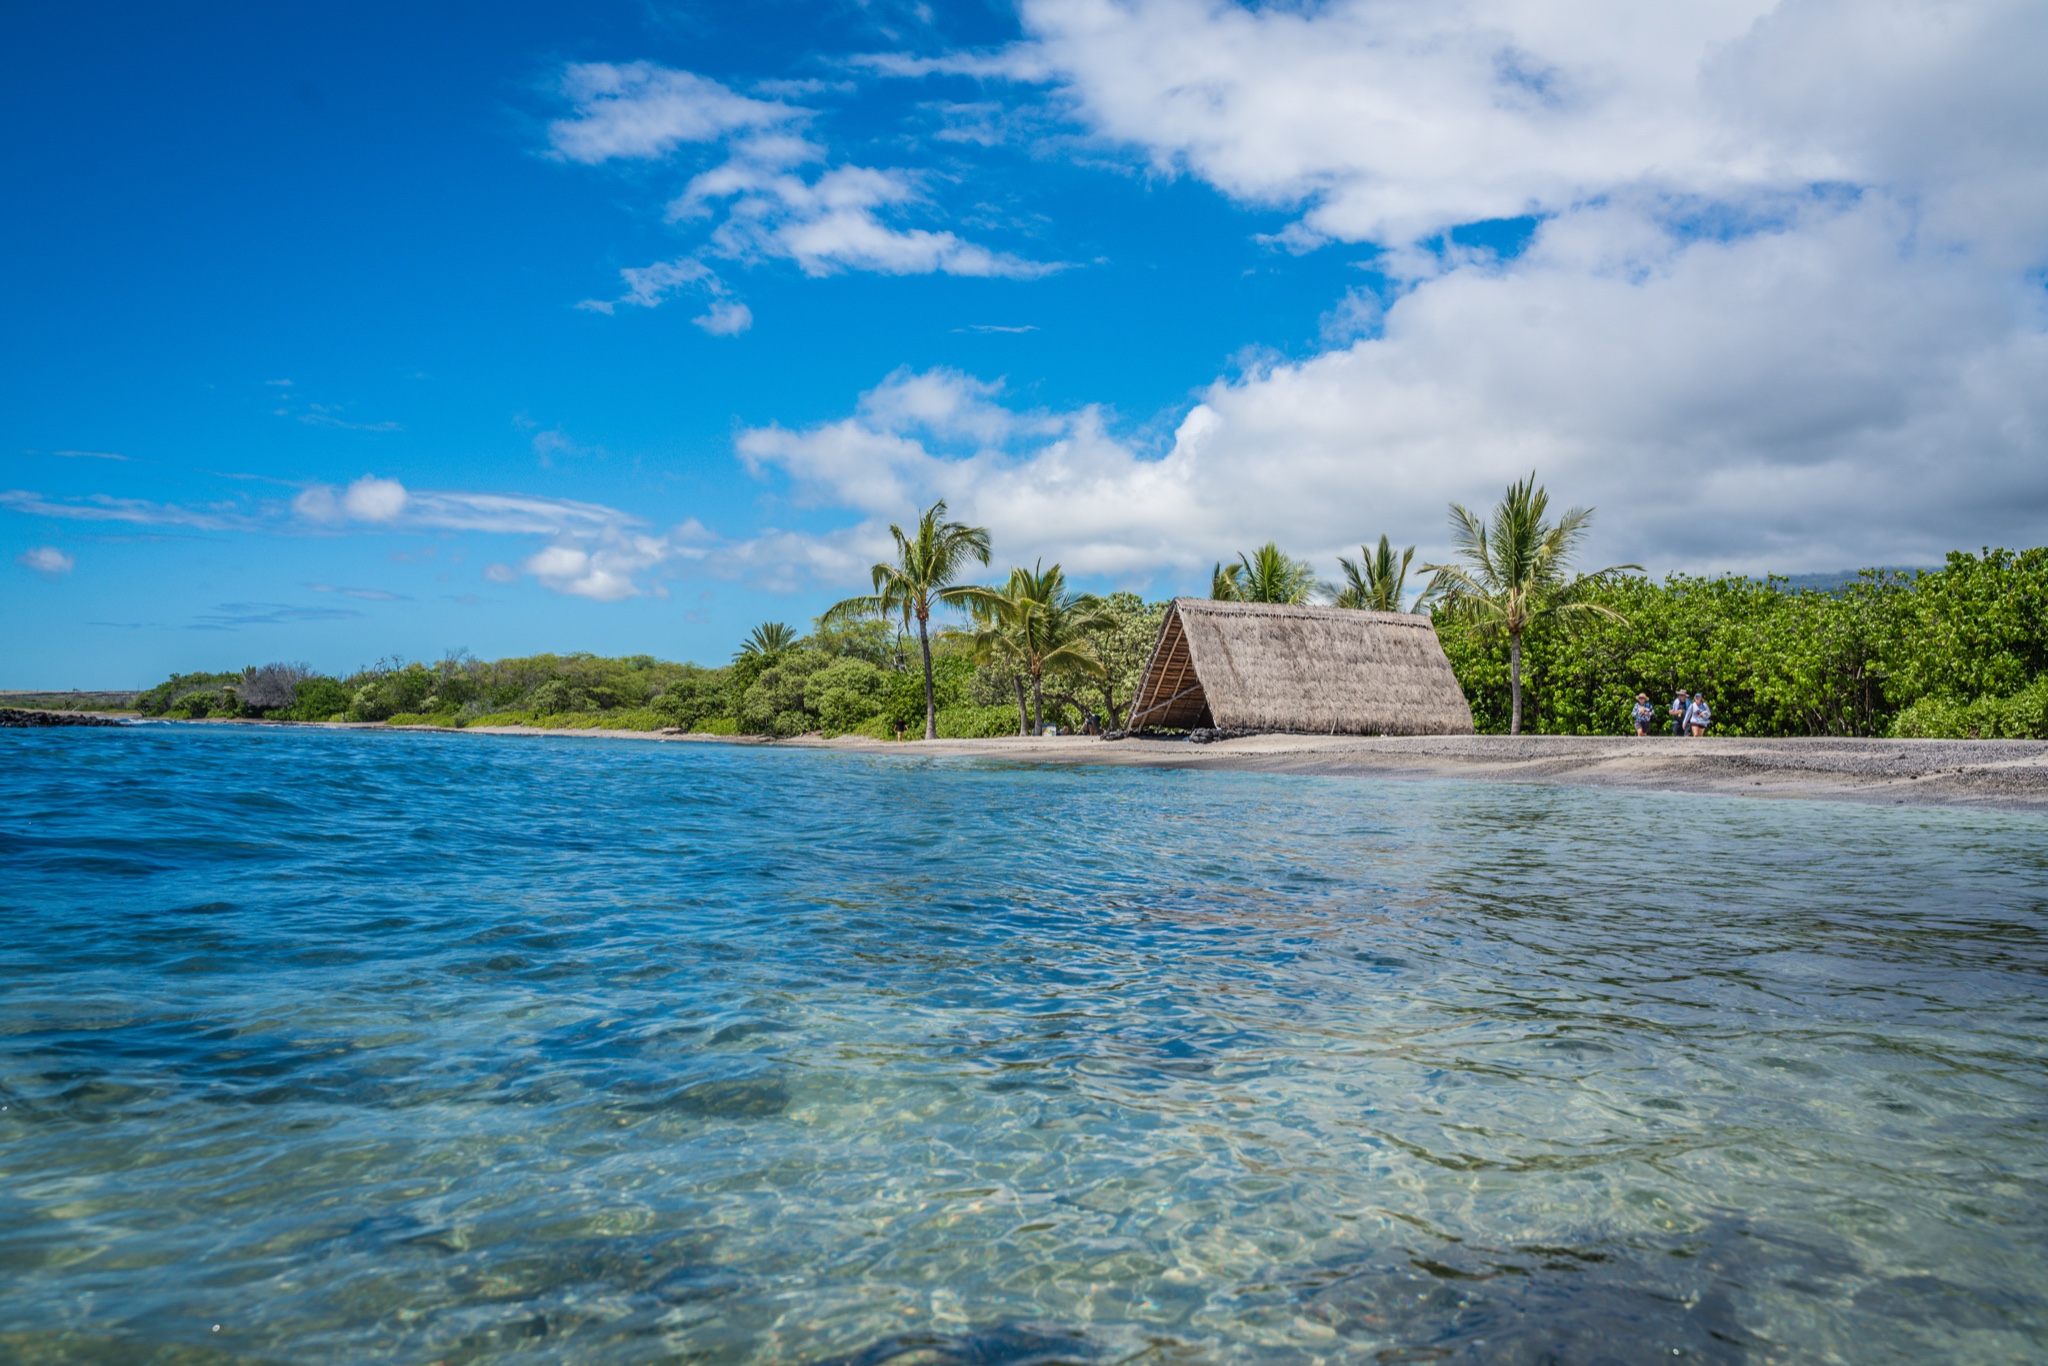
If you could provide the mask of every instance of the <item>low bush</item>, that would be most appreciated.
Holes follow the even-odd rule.
[[[1017,728],[1017,715],[1015,706],[997,706],[983,707],[962,706],[945,708],[937,711],[936,724],[939,738],[956,739],[980,739],[1015,735]],[[922,739],[922,725],[917,725],[909,733]]]
[[[2048,739],[2048,675],[2010,697],[1981,697],[1967,704],[1940,697],[1926,697],[1901,711],[1890,732],[1894,738],[2019,738]]]

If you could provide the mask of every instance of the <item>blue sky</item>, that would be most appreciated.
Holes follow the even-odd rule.
[[[1206,584],[1208,564],[1272,537],[1334,572],[1334,555],[1384,531],[1440,552],[1446,501],[1484,502],[1533,465],[1560,500],[1600,506],[1593,555],[1668,569],[1808,570],[1934,560],[1946,547],[2048,540],[2042,435],[2048,202],[2030,57],[2048,56],[2027,6],[1965,5],[1941,33],[1824,4],[1731,6],[1711,23],[1673,11],[1617,30],[1607,5],[1567,5],[1535,27],[1516,9],[1328,5],[1304,11],[1048,0],[1022,5],[900,5],[11,7],[0,20],[9,200],[0,211],[0,549],[6,550],[0,687],[117,686],[284,657],[343,671],[378,657],[580,649],[720,661],[757,620],[801,621],[860,584],[892,522],[938,495],[996,531],[998,561],[1060,559],[1088,583],[1162,593]]]

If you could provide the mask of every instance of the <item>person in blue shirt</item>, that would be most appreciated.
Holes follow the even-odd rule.
[[[1655,714],[1647,695],[1639,693],[1636,698],[1631,715],[1637,737],[1647,737],[1655,719]]]
[[[1672,732],[1673,737],[1682,737],[1688,734],[1687,721],[1690,699],[1689,693],[1681,688],[1672,701],[1668,710],[1671,718]]]

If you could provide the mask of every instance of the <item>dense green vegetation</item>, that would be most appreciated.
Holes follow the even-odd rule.
[[[1628,733],[1634,696],[1647,692],[1660,710],[1681,687],[1712,702],[1715,734],[1769,736],[2048,737],[2048,549],[1951,554],[1944,569],[1906,574],[1870,571],[1838,591],[1791,591],[1783,579],[1668,577],[1661,585],[1622,565],[1585,575],[1568,564],[1592,512],[1574,507],[1552,524],[1534,476],[1511,487],[1489,521],[1453,504],[1454,562],[1424,567],[1435,576],[1411,609],[1429,611],[1481,732]],[[1090,713],[1115,730],[1128,709],[1167,607],[1124,592],[1101,597],[1069,591],[1059,565],[1014,569],[1002,587],[958,583],[968,565],[990,560],[987,530],[946,520],[943,501],[924,511],[912,534],[893,526],[897,559],[873,566],[874,592],[835,604],[802,636],[784,623],[762,623],[725,667],[573,654],[481,661],[459,653],[432,665],[388,660],[338,680],[292,664],[174,676],[138,698],[145,716],[372,722],[450,727],[488,725],[659,729],[785,737],[808,733],[975,738],[1079,726]],[[1318,584],[1311,566],[1270,543],[1212,574],[1214,595],[1244,602],[1300,603],[1319,593],[1344,608],[1398,609],[1413,549],[1396,558],[1386,536],[1357,563],[1343,559],[1344,585]],[[935,622],[940,608],[964,614],[964,629]]]
[[[1624,733],[1634,695],[1646,691],[1661,712],[1678,688],[1705,692],[1715,709],[1714,733],[1755,736],[2048,737],[2048,549],[1951,554],[1940,570],[1902,574],[1869,571],[1838,592],[1790,591],[1779,580],[1672,576],[1660,583],[1637,575],[1610,579],[1588,595],[1624,620],[1593,614],[1533,622],[1523,638],[1525,730],[1541,733]],[[1439,610],[1438,631],[1482,731],[1506,731],[1512,707],[1507,641],[1471,619]]]
[[[221,717],[297,721],[350,721],[445,727],[528,725],[552,728],[679,729],[704,733],[778,736],[857,733],[880,739],[923,735],[926,717],[924,657],[914,641],[888,621],[820,622],[803,637],[781,623],[764,623],[727,666],[712,668],[640,656],[542,655],[485,662],[457,654],[432,665],[385,660],[341,679],[317,674],[301,666],[274,664],[237,672],[179,674],[141,695],[136,706],[146,716],[186,719]],[[1090,710],[1114,726],[1134,691],[1166,606],[1123,593],[1099,600],[1085,623],[1103,674],[1043,669],[1034,681],[1028,660],[994,661],[978,651],[973,630],[942,631],[929,638],[934,727],[941,738],[976,738],[1018,733],[1021,697],[1037,693],[1047,723],[1077,728]]]

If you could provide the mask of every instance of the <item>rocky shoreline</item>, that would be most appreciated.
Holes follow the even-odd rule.
[[[88,713],[0,707],[0,728],[33,728],[83,726],[96,727],[119,726],[123,724],[120,720]]]

